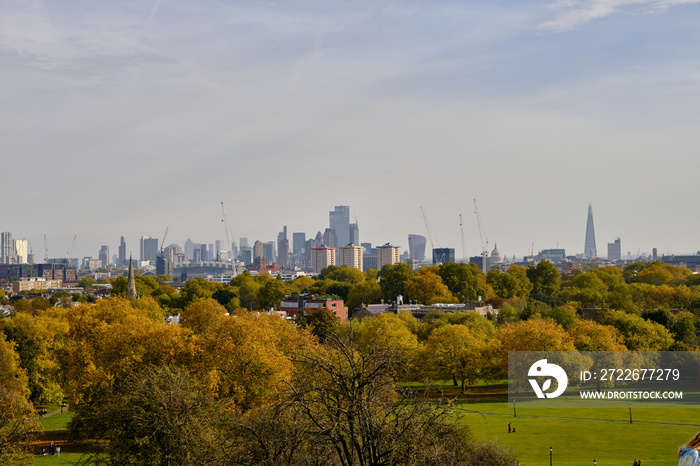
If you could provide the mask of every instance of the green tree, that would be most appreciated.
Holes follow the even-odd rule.
[[[480,296],[482,300],[487,300],[493,297],[494,293],[492,287],[487,282],[486,277],[476,264],[446,262],[439,267],[438,273],[449,290],[460,302],[476,301]]]
[[[406,291],[411,300],[415,300],[422,304],[429,305],[437,303],[456,303],[457,300],[444,283],[439,275],[431,271],[422,272],[422,270],[406,283]]]
[[[496,296],[507,299],[517,297],[525,299],[530,296],[533,287],[527,275],[526,268],[521,266],[511,265],[505,274],[498,269],[491,269],[487,275],[487,281],[493,288]]]
[[[261,308],[265,310],[273,308],[275,309],[279,309],[281,301],[291,292],[285,283],[280,280],[269,280],[260,287],[257,293],[257,300]]]
[[[367,280],[353,284],[348,293],[347,304],[348,308],[352,311],[358,308],[363,304],[368,304],[379,303],[382,296],[382,291],[380,285],[376,280]]]
[[[488,369],[488,358],[486,348],[486,335],[477,330],[471,329],[462,325],[452,325],[448,324],[435,329],[430,335],[426,347],[429,360],[442,370],[443,374],[449,377],[461,382],[461,392],[466,393],[466,382],[473,384],[479,379],[485,377]]]
[[[402,263],[397,263],[392,265],[384,265],[379,273],[380,282],[379,283],[382,293],[383,298],[388,301],[395,301],[399,295],[403,296],[408,300],[406,286],[409,281],[414,278],[415,274],[409,265]]]
[[[629,350],[636,351],[665,351],[670,348],[674,340],[672,335],[665,327],[660,324],[646,320],[641,317],[621,311],[609,310],[602,315],[600,319],[600,323],[612,326],[618,330],[623,337],[625,345]]]
[[[541,299],[554,296],[559,290],[561,278],[558,271],[550,261],[547,260],[539,262],[536,266],[528,266],[527,271],[527,276],[533,287],[531,294],[535,299]]]

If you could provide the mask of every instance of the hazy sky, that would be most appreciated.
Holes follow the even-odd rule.
[[[623,251],[688,253],[700,250],[700,206],[697,181],[700,170],[700,0],[325,1],[75,1],[0,0],[0,135],[2,212],[0,229],[31,240],[35,255],[43,257],[43,234],[47,234],[50,257],[64,257],[77,233],[76,257],[95,256],[103,243],[115,254],[121,234],[135,256],[142,234],[160,238],[169,226],[167,242],[209,242],[225,238],[219,202],[224,201],[235,239],[273,241],[283,226],[312,235],[328,226],[328,212],[335,205],[349,205],[360,225],[361,241],[407,246],[407,233],[426,234],[419,207],[424,206],[440,247],[452,247],[462,256],[458,214],[462,213],[468,256],[480,250],[473,198],[477,200],[488,240],[509,256],[560,246],[572,254],[583,252],[588,202],[593,204],[599,254],[606,255],[606,244],[621,236]]]

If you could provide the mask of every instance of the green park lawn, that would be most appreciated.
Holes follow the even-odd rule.
[[[479,384],[469,389],[467,395],[462,395],[454,404],[456,414],[461,414],[461,421],[471,427],[475,438],[510,445],[517,453],[522,466],[550,465],[550,445],[552,449],[552,465],[593,465],[594,458],[599,466],[614,465],[631,465],[635,459],[642,460],[642,465],[666,466],[677,465],[678,461],[676,454],[679,447],[700,431],[700,405],[666,404],[667,408],[648,408],[631,402],[633,423],[629,422],[630,412],[627,403],[615,408],[572,408],[566,407],[551,409],[529,408],[525,402],[516,407],[517,417],[514,417],[513,403],[506,403],[506,384]],[[448,398],[458,395],[460,390],[449,391],[451,383],[446,383],[440,387]],[[516,433],[508,433],[509,422],[516,429]]]
[[[517,417],[513,416],[513,406],[505,401],[506,386],[502,383],[479,384],[469,388],[467,395],[460,395],[450,381],[432,386],[430,399],[452,399],[459,395],[453,406],[455,415],[460,415],[460,421],[471,426],[474,438],[508,445],[516,451],[522,466],[549,466],[549,448],[552,447],[552,465],[591,466],[595,458],[598,466],[617,465],[631,465],[634,459],[641,459],[643,465],[666,466],[677,466],[676,451],[700,429],[700,410],[687,407],[651,408],[632,406],[633,422],[629,423],[629,408],[590,409],[586,408],[558,408],[554,409],[528,408],[525,404],[517,407]],[[91,449],[83,445],[68,443],[66,425],[72,414],[65,412],[41,420],[44,431],[33,445],[35,449],[49,444],[51,440],[62,445],[62,456],[33,456],[36,465],[72,465]],[[516,428],[516,433],[508,433],[508,423]],[[412,384],[418,392],[425,388],[417,384]]]

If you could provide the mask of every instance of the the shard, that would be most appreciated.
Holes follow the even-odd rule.
[[[585,259],[592,259],[597,257],[596,245],[594,227],[593,217],[592,210],[592,206],[593,205],[589,204],[588,209],[588,217],[587,221],[585,242],[584,255]]]

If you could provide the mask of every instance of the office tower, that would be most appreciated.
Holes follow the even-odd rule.
[[[653,248],[652,253],[652,260],[654,261],[658,260],[658,253],[657,248]]]
[[[306,234],[303,232],[293,232],[293,245],[292,247],[293,255],[298,256],[303,254],[306,240]]]
[[[253,262],[257,262],[259,259],[264,258],[264,249],[262,241],[256,240],[253,246],[253,250],[252,257]]]
[[[263,243],[263,255],[268,265],[272,265],[276,261],[275,244],[273,241]]]
[[[607,243],[608,255],[608,260],[621,260],[621,241],[619,237],[612,243]]]
[[[349,242],[348,244],[356,245],[360,245],[359,227],[357,223],[358,222],[356,222],[349,225]]]
[[[15,246],[16,263],[20,264],[24,264],[28,262],[27,258],[28,256],[28,240],[25,239],[21,240],[14,240]]]
[[[230,257],[233,259],[238,256],[238,247],[236,242],[232,240],[231,245],[231,252]]]
[[[410,258],[421,262],[425,261],[426,237],[421,235],[409,234],[408,236],[409,250]]]
[[[338,242],[336,232],[335,230],[328,228],[324,230],[323,239],[323,245],[327,246],[328,247],[336,247],[338,246]]]
[[[223,240],[215,240],[215,253],[218,261],[224,261],[228,260],[228,251],[226,250],[225,243]]]
[[[587,221],[585,241],[584,256],[587,259],[592,259],[597,257],[596,244],[595,238],[593,217],[592,210],[592,206],[593,205],[589,204],[588,209],[588,217]]]
[[[303,259],[304,261],[304,267],[310,267],[311,263],[311,252],[313,248],[320,246],[320,244],[317,244],[315,239],[310,239],[305,242]]]
[[[207,244],[200,244],[200,257],[201,261],[205,262],[211,260],[209,257],[209,251],[207,247]]]
[[[320,273],[322,269],[327,267],[331,265],[335,265],[336,253],[335,248],[327,247],[321,247],[317,248],[311,248],[311,257],[312,273]]]
[[[194,252],[195,246],[192,240],[188,238],[185,243],[184,246],[184,251],[188,262],[190,262],[194,261]]]
[[[14,255],[15,247],[11,232],[2,232],[0,235],[0,263],[6,264],[10,263],[10,256]]]
[[[249,247],[248,240],[249,239],[245,237],[241,237],[239,240],[239,244],[241,248],[245,247]]]
[[[175,247],[171,246],[167,246],[157,257],[156,266],[156,275],[168,275],[172,276],[173,272],[175,251]]]
[[[140,240],[140,261],[149,261],[151,265],[155,265],[158,252],[158,240],[159,239],[145,236],[142,236]]]
[[[282,231],[278,233],[277,243],[278,257],[278,266],[284,268],[289,268],[289,243],[287,235],[287,226],[285,225]]]
[[[107,245],[102,245],[98,255],[98,258],[101,264],[101,267],[106,268],[109,266],[109,246]]]
[[[118,264],[117,262],[118,267],[124,267],[127,265],[126,252],[126,245],[125,240],[123,236],[121,236],[120,241],[120,245],[118,251]]]
[[[245,265],[250,265],[252,264],[254,259],[253,256],[253,252],[250,247],[246,246],[242,246],[239,251],[239,260]]]
[[[349,206],[335,206],[334,211],[329,211],[329,223],[330,229],[334,231],[336,240],[335,247],[350,244],[350,213]],[[324,236],[324,242],[325,240],[325,234]],[[325,244],[329,246],[331,245]]]
[[[349,245],[347,246],[342,246],[337,249],[336,265],[341,266],[345,266],[355,268],[363,272],[363,249],[361,246]]]
[[[394,246],[387,242],[385,245],[377,247],[377,270],[381,270],[384,265],[392,265],[396,263],[400,262],[400,254],[398,246]]]
[[[455,248],[436,248],[432,250],[433,258],[433,264],[438,265],[443,264],[447,262],[455,262]]]
[[[320,231],[319,231],[315,237],[316,246],[319,247],[322,245],[323,245],[323,236]]]

